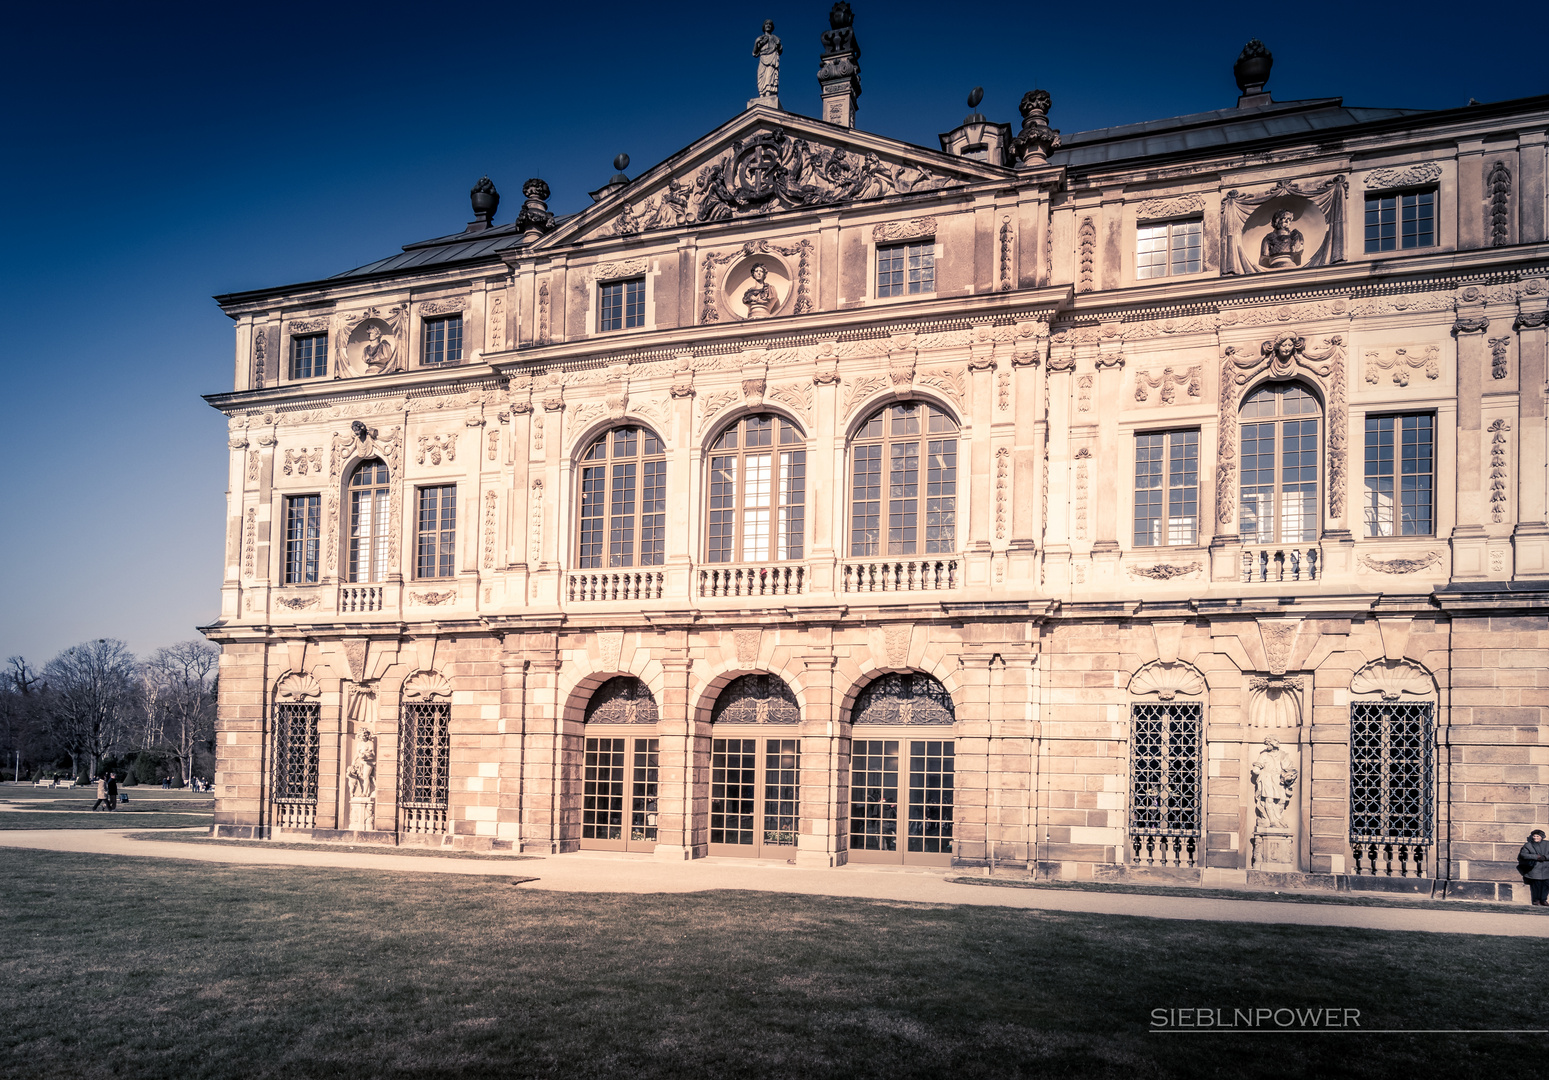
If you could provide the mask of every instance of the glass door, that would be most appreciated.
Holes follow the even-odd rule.
[[[850,861],[902,864],[950,865],[952,857],[955,759],[953,741],[894,738],[855,738],[851,745]]]
[[[659,739],[617,735],[587,735],[584,744],[583,779],[580,846],[585,849],[652,851],[656,845],[659,784]]]
[[[750,736],[712,738],[709,828],[709,854],[758,858],[794,858],[799,830],[800,743],[798,738],[774,738]]]

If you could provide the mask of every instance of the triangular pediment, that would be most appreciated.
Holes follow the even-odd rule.
[[[921,194],[1006,179],[1010,170],[763,107],[755,107],[601,199],[535,245],[541,250],[582,241],[632,237],[672,229],[701,227],[784,212],[807,211],[879,199]]]

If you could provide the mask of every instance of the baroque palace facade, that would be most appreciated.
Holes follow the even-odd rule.
[[[229,512],[221,616],[205,633],[221,644],[217,834],[423,843],[551,853],[603,847],[675,860],[740,854],[820,867],[865,862],[1011,866],[1050,876],[1391,888],[1512,899],[1515,851],[1549,795],[1549,508],[1546,504],[1546,97],[1436,111],[1349,108],[1336,98],[1276,103],[1264,89],[1271,58],[1256,41],[1238,59],[1235,108],[1061,137],[1042,90],[1024,97],[1019,129],[973,113],[931,150],[857,130],[859,47],[842,3],[820,45],[823,120],[779,108],[779,39],[759,37],[759,96],[721,128],[632,179],[620,170],[581,213],[555,219],[543,181],[527,181],[514,223],[494,224],[499,195],[481,180],[468,229],[323,281],[218,297],[236,327],[235,389],[207,399],[230,418]]]

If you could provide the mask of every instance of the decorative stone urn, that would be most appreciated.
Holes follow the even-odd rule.
[[[1270,75],[1273,62],[1272,54],[1260,40],[1255,38],[1248,41],[1234,66],[1234,76],[1241,93],[1246,96],[1261,94]]]

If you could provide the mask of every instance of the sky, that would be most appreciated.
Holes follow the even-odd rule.
[[[19,653],[40,666],[63,648],[96,637],[120,637],[138,654],[193,636],[218,613],[227,453],[225,420],[200,397],[231,388],[234,332],[211,295],[322,278],[394,253],[404,244],[461,230],[471,217],[467,189],[486,173],[504,195],[496,223],[513,220],[526,177],[545,178],[556,214],[582,209],[625,151],[634,176],[737,114],[756,93],[752,44],[767,17],[784,43],[780,99],[788,112],[818,114],[817,61],[829,3],[762,0],[761,5],[583,4],[414,4],[384,3],[11,4],[0,50],[0,276],[12,322],[0,340],[0,452],[8,492],[0,507],[0,658]],[[1527,3],[1473,10],[1415,3],[1292,9],[1271,5],[1040,4],[986,0],[974,5],[854,0],[862,71],[859,128],[929,147],[964,118],[967,91],[980,84],[987,118],[1017,124],[1020,95],[1037,86],[1052,93],[1051,124],[1067,133],[1236,105],[1231,66],[1248,37],[1261,37],[1276,56],[1268,90],[1279,100],[1342,95],[1348,105],[1444,108],[1549,93],[1549,68]]]

